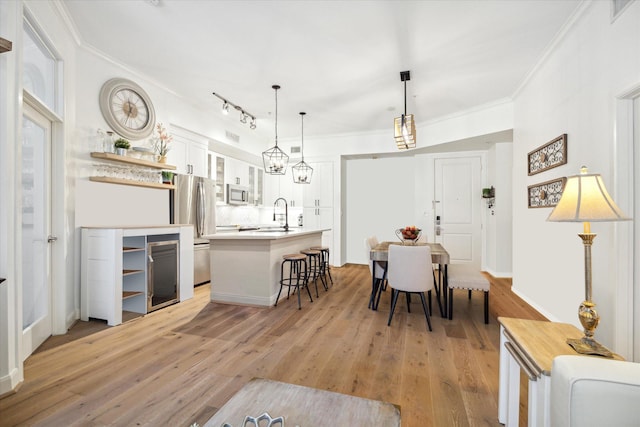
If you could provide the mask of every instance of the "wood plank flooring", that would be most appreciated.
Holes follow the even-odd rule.
[[[349,265],[331,269],[335,284],[312,303],[303,297],[302,310],[297,310],[297,298],[281,300],[277,307],[263,308],[219,304],[209,302],[209,284],[196,288],[195,298],[109,328],[104,321],[77,322],[67,335],[51,337],[25,363],[25,380],[17,392],[0,398],[0,426],[31,425],[51,426],[154,425],[187,426],[195,422],[202,425],[236,392],[251,378],[261,377],[390,402],[400,406],[403,426],[498,426],[497,418],[499,331],[496,316],[545,319],[510,291],[510,279],[492,279],[490,325],[483,324],[482,293],[475,293],[470,301],[463,290],[455,294],[453,321],[444,319],[436,312],[432,317],[433,332],[428,331],[419,300],[412,302],[411,313],[407,313],[405,301],[399,302],[391,326],[387,326],[390,291],[384,293],[378,311],[369,311],[370,275],[366,265]],[[228,420],[232,425],[240,425],[242,420]]]

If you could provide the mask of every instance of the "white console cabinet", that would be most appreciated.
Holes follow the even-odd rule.
[[[118,325],[128,313],[146,314],[154,303],[149,288],[153,260],[150,251],[150,247],[164,243],[177,245],[177,285],[175,300],[182,301],[193,297],[194,280],[193,273],[193,226],[172,225],[171,226],[115,228],[97,227],[83,227],[81,233],[81,319],[86,321],[90,318],[105,319],[109,325]]]

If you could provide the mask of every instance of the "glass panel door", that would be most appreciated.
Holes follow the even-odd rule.
[[[28,105],[24,104],[22,152],[22,267],[23,361],[52,333],[51,308],[50,247],[48,240],[50,231],[50,163],[51,141],[51,122]]]

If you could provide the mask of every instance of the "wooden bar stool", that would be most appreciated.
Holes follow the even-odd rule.
[[[298,304],[298,308],[301,309],[301,299],[300,295],[301,291],[300,287],[305,287],[308,293],[311,302],[313,302],[311,294],[308,287],[308,282],[307,278],[308,274],[308,270],[306,260],[306,256],[301,254],[287,254],[283,256],[283,260],[281,264],[281,270],[280,289],[274,306],[277,306],[280,295],[284,286],[288,286],[287,299],[289,299],[291,288],[293,287],[295,293],[297,290]],[[288,277],[285,277],[285,265],[288,265]]]
[[[331,274],[329,262],[330,260],[330,251],[329,247],[323,246],[313,246],[309,249],[315,250],[319,250],[321,253],[321,274],[324,276],[328,275],[330,281],[333,286],[333,280]],[[326,283],[326,278],[325,281]]]
[[[471,299],[471,290],[478,290],[484,292],[484,323],[489,324],[489,300],[490,282],[482,275],[477,267],[463,264],[453,264],[448,266],[448,316],[449,320],[452,320],[453,302],[453,289],[460,289],[467,290],[469,295],[469,299]]]
[[[300,250],[300,253],[306,255],[307,259],[307,284],[311,280],[313,280],[315,285],[316,292],[316,296],[319,297],[317,284],[317,280],[319,277],[326,292],[328,288],[323,275],[320,274],[321,270],[321,252],[317,250],[310,249]]]

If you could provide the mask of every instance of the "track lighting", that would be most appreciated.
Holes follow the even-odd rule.
[[[215,93],[211,93],[218,98],[223,101],[222,110],[222,114],[228,115],[230,107],[232,107],[240,113],[240,122],[246,124],[249,118],[251,118],[250,129],[256,129],[257,125],[256,122],[256,117],[246,111],[241,107],[234,104],[218,94],[214,92]]]

